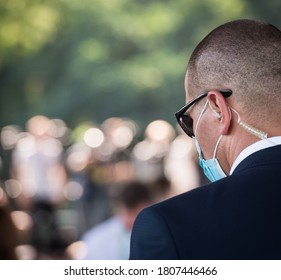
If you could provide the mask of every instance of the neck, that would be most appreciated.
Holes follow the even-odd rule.
[[[244,149],[253,144],[261,140],[261,139],[255,136],[250,134],[245,131],[228,137],[224,137],[227,138],[226,145],[226,159],[225,170],[226,174],[229,174],[232,166],[234,162],[239,155]]]

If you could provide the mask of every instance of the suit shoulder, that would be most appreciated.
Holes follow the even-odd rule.
[[[172,197],[155,204],[149,207],[150,208],[155,209],[153,210],[157,212],[161,211],[160,212],[164,209],[168,208],[171,209],[184,207],[188,207],[188,205],[193,204],[193,200],[197,205],[197,201],[207,199],[209,192],[208,188],[212,186],[213,185],[207,185],[205,186],[201,186],[197,188]]]
[[[156,260],[165,259],[177,259],[178,257],[177,249],[175,245],[175,241],[165,220],[159,212],[152,206],[143,209],[138,215],[135,221],[132,232],[131,238],[130,259],[158,259]]]

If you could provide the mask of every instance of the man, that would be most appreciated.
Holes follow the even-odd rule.
[[[141,209],[151,204],[151,196],[149,187],[143,183],[137,182],[132,182],[125,185],[116,198],[115,212],[113,216],[93,227],[84,233],[81,239],[86,244],[87,252],[83,259],[100,260],[117,260],[128,259],[129,255],[130,237],[134,220]]]
[[[139,214],[134,225],[131,241],[130,259],[281,259],[281,251],[281,135],[281,32],[276,27],[260,21],[250,20],[237,20],[220,26],[203,39],[194,51],[188,64],[185,81],[186,99],[187,104],[176,113],[177,120],[188,136],[193,137],[197,147],[201,167],[212,183],[175,197],[145,209]]]

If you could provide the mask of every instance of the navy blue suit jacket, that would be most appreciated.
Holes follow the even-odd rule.
[[[196,260],[205,259],[219,259],[224,260],[243,259],[281,259],[281,144],[257,152],[249,156],[239,164],[232,175],[211,184],[206,185],[146,208],[138,216],[134,225],[131,240],[130,259],[192,259]]]

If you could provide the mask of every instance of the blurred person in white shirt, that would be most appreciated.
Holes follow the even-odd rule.
[[[140,210],[147,206],[151,203],[151,196],[149,187],[142,183],[138,182],[131,182],[131,183],[124,185],[118,196],[116,198],[116,206],[115,213],[112,217],[97,225],[85,232],[81,238],[81,240],[86,244],[86,253],[83,259],[110,260],[120,260],[129,258],[129,253],[131,230],[136,217]]]

